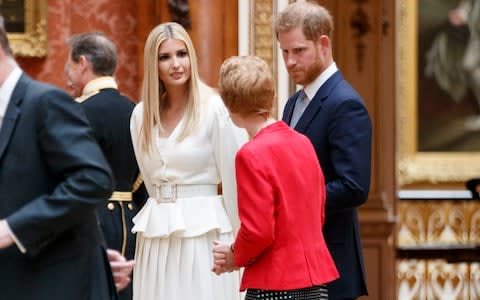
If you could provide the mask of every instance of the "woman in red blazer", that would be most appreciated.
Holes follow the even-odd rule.
[[[273,78],[267,64],[258,57],[231,57],[223,63],[220,73],[219,92],[229,111],[233,122],[239,127],[246,129],[252,139],[238,151],[236,158],[236,170],[239,214],[241,225],[234,244],[228,245],[217,242],[214,248],[214,264],[213,271],[219,274],[244,267],[241,290],[247,290],[246,299],[300,299],[328,299],[328,294],[324,284],[338,278],[338,273],[325,243],[322,231],[324,220],[325,190],[324,178],[313,147],[307,138],[291,129],[282,121],[275,121],[272,116],[272,106],[275,95]]]

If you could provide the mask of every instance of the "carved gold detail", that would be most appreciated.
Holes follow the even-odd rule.
[[[441,260],[400,260],[397,265],[397,270],[398,292],[397,299],[405,300],[428,299],[447,299],[451,300],[476,299],[480,299],[480,263],[460,263],[448,264]]]
[[[469,201],[400,201],[398,208],[400,218],[398,236],[398,246],[412,246],[420,244],[438,244],[442,245],[447,244],[468,244],[479,243],[480,239],[480,203]]]
[[[250,52],[266,61],[272,71],[274,78],[277,78],[277,70],[276,63],[277,59],[276,42],[276,38],[273,33],[272,18],[277,9],[278,1],[273,2],[273,0],[250,0],[251,6],[253,10],[251,13],[252,27],[250,31],[250,44],[252,48]],[[276,110],[277,106],[275,103],[273,114],[278,115]]]
[[[254,11],[253,15],[254,25],[253,35],[251,39],[254,50],[254,54],[265,60],[270,65],[271,69],[273,65],[274,41],[272,23],[273,9],[273,5],[272,0],[255,0],[254,3]]]
[[[398,246],[435,245],[439,246],[457,244],[461,245],[479,243],[480,239],[480,203],[475,201],[402,201],[398,204],[399,220],[399,229],[397,239]],[[480,263],[448,263],[444,260],[397,260],[397,273],[398,299],[406,300],[423,299],[480,299]]]
[[[25,0],[25,27],[26,29],[24,33],[16,33],[8,34],[8,36],[13,53],[17,56],[36,57],[41,57],[47,55],[47,15],[46,4],[47,0]]]

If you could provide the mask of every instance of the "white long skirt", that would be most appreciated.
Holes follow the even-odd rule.
[[[167,238],[145,238],[141,232],[137,232],[136,250],[135,257],[136,263],[133,274],[133,300],[237,300],[241,299],[239,288],[240,277],[239,272],[225,273],[219,276],[215,275],[211,270],[213,263],[212,249],[214,240],[232,242],[233,234],[219,234],[214,230],[200,236],[187,238],[171,236]]]

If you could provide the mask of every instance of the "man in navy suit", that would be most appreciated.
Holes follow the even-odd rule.
[[[283,55],[284,62],[292,80],[304,88],[289,98],[284,109],[283,120],[293,128],[307,136],[313,144],[325,177],[327,198],[325,223],[323,230],[325,239],[341,277],[328,285],[329,299],[355,299],[367,292],[357,210],[367,199],[370,181],[371,155],[371,122],[367,111],[359,95],[343,78],[332,57],[332,47],[333,19],[329,12],[321,6],[306,1],[291,4],[276,16],[274,27]]]
[[[113,182],[110,168],[93,136],[87,120],[80,106],[65,93],[57,88],[34,80],[24,74],[15,61],[8,42],[3,20],[0,15],[0,280],[1,284],[0,299],[75,300],[117,299],[111,271],[103,243],[103,238],[98,226],[95,209],[107,200],[113,189]]]

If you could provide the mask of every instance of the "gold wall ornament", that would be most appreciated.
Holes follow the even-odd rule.
[[[267,62],[273,74],[274,78],[277,78],[278,72],[276,64],[277,58],[276,44],[277,42],[273,31],[272,20],[277,11],[277,1],[273,2],[273,0],[250,0],[250,20],[252,20],[250,30],[250,53],[261,58]],[[274,117],[278,114],[276,100],[275,100],[273,112]]]
[[[468,203],[466,206],[467,213],[466,214],[466,221],[468,225],[468,233],[467,235],[469,240],[472,241],[480,242],[480,205],[475,202],[471,202],[473,203]]]
[[[399,214],[399,229],[397,235],[397,243],[399,247],[436,247],[441,248],[448,245],[469,245],[478,244],[480,240],[480,202],[468,200],[438,200],[416,201],[403,200],[399,202],[398,208]],[[449,263],[441,259],[397,259],[397,299],[407,300],[426,299],[480,299],[480,263],[476,262]]]
[[[274,52],[276,40],[274,38],[272,25],[273,7],[272,0],[255,0],[253,6],[252,21],[253,30],[251,30],[251,44],[254,55],[258,56],[267,62],[272,70],[273,72],[273,66]]]
[[[465,200],[430,201],[400,201],[398,206],[399,216],[399,228],[397,238],[398,246],[433,245],[474,244],[479,243],[480,239],[480,202]]]
[[[409,260],[400,260],[397,264],[397,299],[407,300],[426,299],[453,299],[457,300],[470,299],[480,299],[480,274],[479,263],[455,263],[449,264],[442,260],[418,260],[413,259]]]
[[[417,95],[418,83],[418,65],[417,42],[418,28],[417,19],[419,2],[415,0],[399,0],[397,4],[398,31],[396,44],[398,45],[397,68],[397,129],[398,160],[397,176],[400,186],[417,183],[424,184],[439,184],[462,183],[471,178],[477,177],[480,172],[480,152],[420,152],[418,146],[418,106],[419,100]]]
[[[24,22],[25,28],[24,32],[13,32],[8,34],[10,45],[15,56],[34,57],[42,57],[47,55],[47,0],[24,0],[24,15],[25,17]]]

